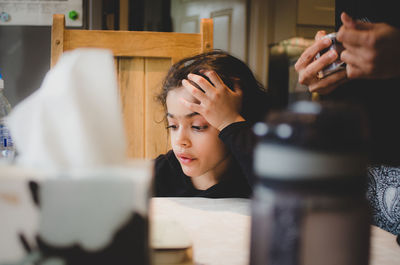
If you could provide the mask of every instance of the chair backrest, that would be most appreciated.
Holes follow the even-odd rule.
[[[106,48],[113,52],[122,105],[125,128],[128,141],[127,152],[128,157],[137,158],[155,158],[158,154],[165,153],[169,147],[168,137],[164,122],[165,113],[159,103],[155,101],[155,96],[160,92],[162,81],[171,65],[183,58],[213,49],[213,19],[202,19],[201,24],[200,34],[192,34],[180,33],[96,30],[65,29],[65,19],[63,14],[54,14],[53,18],[51,52],[51,66],[53,67],[64,51],[85,47]]]

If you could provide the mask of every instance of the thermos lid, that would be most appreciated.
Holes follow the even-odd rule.
[[[287,109],[270,113],[265,123],[255,124],[254,131],[261,139],[255,149],[254,158],[254,166],[255,172],[259,177],[280,180],[293,180],[320,179],[344,177],[365,175],[368,140],[368,132],[364,114],[360,109],[354,106],[329,102],[320,103],[308,101],[300,101],[290,105]]]

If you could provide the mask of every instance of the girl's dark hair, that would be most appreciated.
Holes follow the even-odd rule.
[[[239,59],[221,50],[215,50],[213,51],[204,53],[191,57],[186,58],[172,65],[162,85],[162,91],[157,98],[166,110],[166,99],[169,91],[182,86],[182,80],[187,79],[187,75],[191,73],[203,76],[206,79],[212,84],[210,80],[205,75],[200,73],[201,70],[212,70],[216,72],[225,84],[233,91],[233,83],[237,80],[243,93],[242,100],[242,109],[240,114],[251,123],[264,119],[266,113],[270,105],[268,96],[264,88],[255,78],[252,72],[246,64]]]

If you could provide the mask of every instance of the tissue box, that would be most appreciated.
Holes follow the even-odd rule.
[[[33,172],[29,173],[22,170],[1,170],[0,176],[1,212],[7,216],[5,224],[1,224],[0,229],[8,231],[5,237],[1,236],[0,263],[19,262],[26,260],[32,260],[39,264],[57,260],[63,264],[149,264],[148,221],[148,204],[151,195],[153,166],[151,161],[136,161],[128,165],[110,166],[102,168],[71,170],[60,172],[39,172],[40,177],[35,177]]]
[[[22,241],[22,237],[26,240],[33,241],[36,234],[39,220],[39,214],[38,209],[33,201],[29,187],[29,181],[41,182],[42,173],[36,170],[3,164],[0,164],[0,211],[1,215],[0,222],[0,264],[11,264],[21,260],[27,254]]]

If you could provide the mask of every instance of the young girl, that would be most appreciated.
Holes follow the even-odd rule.
[[[162,92],[158,98],[165,108],[172,150],[167,153],[156,158],[155,163],[155,196],[184,197],[196,196],[213,198],[236,197],[246,198],[250,196],[251,190],[249,179],[251,173],[243,171],[237,159],[251,150],[245,150],[243,142],[237,144],[233,141],[243,128],[247,130],[255,122],[264,118],[268,106],[267,95],[261,85],[257,82],[252,73],[245,63],[223,51],[212,51],[182,60],[171,67],[163,83]],[[204,113],[214,104],[218,104],[218,113],[207,115],[208,119],[204,119]],[[236,145],[240,145],[240,151],[232,155]]]

